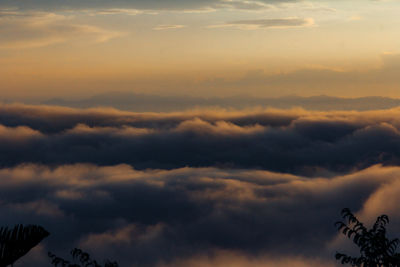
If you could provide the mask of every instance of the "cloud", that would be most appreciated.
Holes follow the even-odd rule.
[[[279,267],[285,267],[289,266],[294,267],[317,267],[321,266],[332,267],[336,265],[332,261],[297,257],[296,256],[279,258],[275,256],[251,256],[237,252],[227,251],[215,251],[212,256],[208,255],[201,255],[189,258],[190,259],[181,259],[176,261],[171,264],[160,264],[159,267],[183,267],[187,266],[196,267],[208,267],[206,266],[223,267],[227,266],[234,267],[272,267],[270,266]]]
[[[334,95],[345,97],[370,96],[376,96],[379,91],[381,96],[396,95],[399,89],[399,78],[398,74],[400,63],[400,55],[393,53],[386,53],[381,56],[381,64],[375,68],[363,70],[342,70],[320,67],[303,68],[293,71],[273,74],[265,73],[263,70],[249,71],[240,77],[234,78],[218,78],[210,79],[196,85],[202,88],[204,93],[208,88],[211,93],[211,88],[218,88],[219,92],[224,92],[231,95],[243,93],[245,87],[247,92],[251,92],[254,95],[279,96],[296,95],[303,95],[312,96],[323,95],[329,92],[334,92]]]
[[[216,8],[234,9],[241,10],[259,10],[270,9],[272,5],[261,1],[248,1],[228,0],[223,0],[216,4],[215,5]]]
[[[349,207],[360,214],[361,218],[373,218],[381,212],[386,213],[393,219],[390,235],[399,235],[395,205],[387,205],[382,197],[386,194],[393,197],[390,202],[397,203],[399,186],[400,167],[383,167],[378,165],[352,174],[327,177],[310,178],[266,171],[207,168],[185,168],[170,170],[150,170],[140,171],[124,165],[102,167],[84,164],[51,166],[23,164],[17,167],[0,169],[1,197],[0,210],[4,217],[3,224],[13,224],[20,221],[41,224],[52,233],[37,253],[45,253],[48,249],[61,254],[73,247],[78,246],[90,252],[94,257],[101,259],[105,257],[116,260],[123,266],[210,266],[236,266],[289,266],[334,266],[333,253],[348,243],[332,243],[338,236],[333,223],[339,219],[341,207]],[[33,262],[38,266],[44,266],[42,257],[35,254],[33,258],[40,262]],[[69,192],[77,197],[69,198],[58,192]]]
[[[207,26],[210,28],[219,28],[232,27],[240,29],[249,29],[272,28],[285,28],[302,27],[306,27],[314,25],[314,20],[310,18],[303,19],[301,18],[285,18],[281,19],[267,19],[245,20],[231,21],[224,24]]]
[[[107,93],[99,94],[86,98],[71,100],[56,98],[40,102],[43,104],[82,108],[105,107],[112,107],[123,110],[127,110],[137,112],[165,112],[182,111],[201,108],[219,107],[220,108],[239,109],[267,107],[285,109],[296,108],[300,107],[309,110],[329,111],[334,110],[356,110],[360,111],[388,109],[400,106],[400,99],[385,97],[368,97],[352,98],[332,97],[323,95],[310,97],[293,96],[275,97],[262,97],[242,96],[244,95],[229,97],[211,97],[167,96],[140,94],[129,92],[109,92]]]
[[[117,261],[123,266],[155,266],[159,267],[184,266],[334,266],[333,253],[338,250],[352,251],[349,241],[339,237],[333,223],[339,219],[341,208],[349,207],[367,224],[382,213],[388,214],[392,220],[390,234],[396,236],[400,233],[400,217],[396,214],[400,188],[399,146],[400,140],[400,109],[361,112],[349,111],[263,110],[244,111],[202,110],[171,113],[135,113],[103,108],[87,110],[47,106],[7,105],[0,105],[0,211],[3,216],[3,226],[22,222],[42,225],[52,233],[42,245],[25,259],[23,266],[44,266],[48,261],[45,255],[48,250],[61,255],[73,247],[80,247],[98,259],[108,258]]]
[[[184,25],[171,25],[161,24],[163,25],[158,25],[152,29],[157,30],[166,30],[177,29],[181,29],[187,27]]]
[[[17,49],[39,47],[47,46],[58,43],[62,43],[72,39],[83,38],[88,36],[96,42],[104,42],[122,35],[122,33],[110,31],[94,26],[88,25],[74,24],[71,17],[54,13],[30,11],[24,12],[17,10],[11,9],[0,11],[0,49]]]
[[[60,0],[3,0],[0,5],[3,8],[17,7],[23,9],[47,10],[78,9],[129,9],[152,10],[198,10],[210,8],[226,8],[249,9],[263,9],[269,5],[280,5],[283,3],[299,2],[295,0],[261,0],[257,1],[241,0],[166,0],[162,1],[156,0],[117,0],[112,2],[105,0],[90,1],[88,0],[72,0],[67,2]]]
[[[0,135],[3,142],[15,142],[21,144],[32,139],[35,139],[43,137],[43,136],[39,131],[33,130],[31,128],[24,126],[20,126],[11,128],[9,127],[5,127],[2,125],[0,125]]]
[[[173,11],[179,13],[194,14],[209,13],[217,11],[215,10],[217,9],[210,7],[203,7],[205,8],[191,9],[177,10]]]
[[[234,21],[228,22],[228,24],[241,25],[255,25],[259,27],[293,27],[309,25],[313,21],[310,19],[288,18],[284,18],[286,19],[271,19],[249,20],[244,20]]]
[[[147,14],[147,12],[142,10],[134,9],[113,8],[108,8],[110,9],[106,9],[88,10],[87,12],[92,15],[121,15],[119,14],[135,16],[141,14]]]
[[[6,140],[0,144],[0,160],[3,166],[13,166],[27,162],[35,163],[66,164],[85,162],[100,165],[128,164],[139,169],[154,168],[171,169],[188,166],[197,167],[254,168],[282,172],[314,176],[323,173],[344,173],[369,167],[375,164],[395,165],[400,162],[398,143],[400,139],[400,109],[362,112],[346,111],[319,112],[315,111],[293,110],[217,111],[197,111],[177,113],[141,113],[125,112],[109,109],[99,109],[85,110],[43,106],[1,105],[0,110],[0,140]]]

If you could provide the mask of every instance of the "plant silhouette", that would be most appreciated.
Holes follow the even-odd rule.
[[[339,221],[335,223],[339,231],[343,233],[347,237],[353,241],[360,249],[360,257],[352,257],[342,253],[337,252],[335,256],[342,264],[349,264],[353,266],[370,267],[400,267],[400,254],[395,252],[399,244],[399,239],[395,239],[391,240],[386,237],[386,226],[389,222],[389,217],[386,215],[379,216],[371,229],[367,229],[355,216],[348,208],[344,208],[341,213],[345,222]]]
[[[50,252],[48,254],[52,261],[51,262],[54,266],[67,267],[103,267],[95,260],[91,259],[89,254],[77,248],[74,248],[71,252],[73,259],[79,261],[81,265],[74,263],[73,263],[55,255]],[[104,266],[105,267],[119,267],[118,263],[109,261],[110,260],[106,260]]]
[[[30,225],[24,226],[20,224],[13,227],[15,228],[9,229],[6,227],[0,227],[0,267],[5,267],[9,265],[13,265],[18,259],[25,255],[34,247],[38,244],[45,238],[50,234],[43,227],[34,225]]]

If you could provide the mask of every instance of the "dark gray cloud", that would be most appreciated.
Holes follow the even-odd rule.
[[[25,165],[0,170],[2,224],[12,224],[20,221],[41,224],[52,233],[40,250],[26,258],[19,266],[44,266],[45,256],[41,257],[48,249],[58,253],[65,253],[70,247],[79,246],[90,252],[97,258],[109,257],[118,260],[122,266],[178,266],[176,262],[193,259],[206,254],[209,260],[220,256],[219,251],[247,257],[248,263],[241,266],[271,266],[269,261],[287,259],[307,262],[313,259],[319,262],[305,266],[328,266],[334,262],[333,254],[338,247],[348,247],[340,239],[336,239],[336,231],[332,223],[339,219],[340,208],[349,207],[358,212],[363,220],[369,223],[378,213],[389,213],[395,228],[391,228],[390,235],[396,235],[400,230],[396,225],[399,220],[395,204],[399,199],[400,184],[398,178],[400,171],[398,167],[391,168],[378,166],[349,175],[313,179],[264,171],[183,168],[167,171],[157,170],[137,171],[126,165],[107,167],[77,164],[60,166],[53,168],[36,165]],[[385,204],[384,194],[389,194],[392,198]],[[231,266],[226,258],[219,266]]]
[[[239,111],[235,112],[228,112],[221,110],[210,110],[164,113],[154,113],[150,112],[144,113],[127,112],[106,108],[84,109],[78,109],[43,105],[39,106],[15,104],[4,104],[0,106],[0,124],[11,127],[15,127],[23,125],[45,133],[59,133],[73,128],[79,124],[83,124],[92,127],[110,127],[119,128],[123,126],[128,126],[137,128],[164,129],[174,128],[183,122],[192,120],[196,118],[209,122],[225,121],[233,123],[239,126],[247,126],[257,124],[268,126],[287,126],[292,121],[301,115],[294,111],[288,111],[270,110],[267,112],[263,110],[244,112]]]
[[[312,112],[297,110],[286,111],[272,110],[245,112],[203,111],[180,113],[139,113],[123,112],[107,109],[85,110],[50,107],[38,107],[18,105],[3,105],[0,109],[0,141],[0,161],[3,167],[16,165],[27,162],[52,164],[91,163],[101,165],[129,164],[139,169],[152,168],[172,169],[186,166],[197,167],[215,166],[229,168],[253,168],[308,175],[316,175],[323,171],[334,172],[347,172],[368,167],[375,164],[393,165],[400,163],[400,124],[397,118],[400,114],[398,109],[382,111],[358,112]]]

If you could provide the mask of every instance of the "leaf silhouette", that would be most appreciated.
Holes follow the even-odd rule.
[[[371,229],[367,229],[355,216],[348,208],[342,210],[341,214],[345,222],[340,221],[335,223],[336,228],[351,240],[360,248],[360,257],[355,257],[349,256],[345,254],[337,252],[335,258],[343,264],[349,264],[353,266],[374,267],[400,267],[400,255],[395,252],[400,242],[398,238],[391,240],[386,237],[386,226],[389,222],[389,217],[386,215],[379,216]]]
[[[55,266],[64,267],[103,267],[95,260],[91,259],[90,255],[86,252],[82,251],[81,249],[75,248],[71,251],[70,255],[71,253],[73,260],[79,261],[79,264],[74,263],[57,256],[49,251],[48,255],[51,259],[51,263]],[[117,267],[119,266],[117,262],[112,262],[108,260],[106,260],[104,264],[104,267]]]
[[[0,267],[5,267],[12,264],[20,258],[25,255],[34,247],[38,244],[45,238],[50,234],[43,227],[34,225],[29,225],[25,226],[20,224],[13,227],[15,228],[10,229],[7,227],[0,227]]]

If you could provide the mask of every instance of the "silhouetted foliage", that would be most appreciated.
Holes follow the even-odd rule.
[[[77,261],[81,264],[78,264],[68,261],[49,252],[48,255],[51,259],[51,263],[55,266],[66,267],[103,267],[95,260],[91,259],[89,254],[77,248],[74,248],[71,252],[72,258]],[[104,266],[105,267],[117,267],[119,266],[117,262],[112,262],[108,260],[106,260]]]
[[[25,226],[21,225],[16,225],[13,229],[9,229],[6,227],[0,227],[0,267],[4,267],[9,265],[13,265],[18,259],[25,255],[34,247],[38,244],[45,238],[50,234],[43,227],[34,225],[29,225]]]
[[[386,226],[389,222],[389,217],[386,215],[379,216],[371,229],[367,229],[353,214],[348,208],[344,208],[341,213],[345,222],[340,221],[335,223],[339,231],[341,232],[350,239],[360,248],[360,257],[352,257],[342,253],[337,252],[335,256],[342,264],[351,264],[352,266],[373,267],[396,267],[400,266],[400,254],[395,252],[399,244],[399,239],[395,239],[391,240],[386,237]]]

